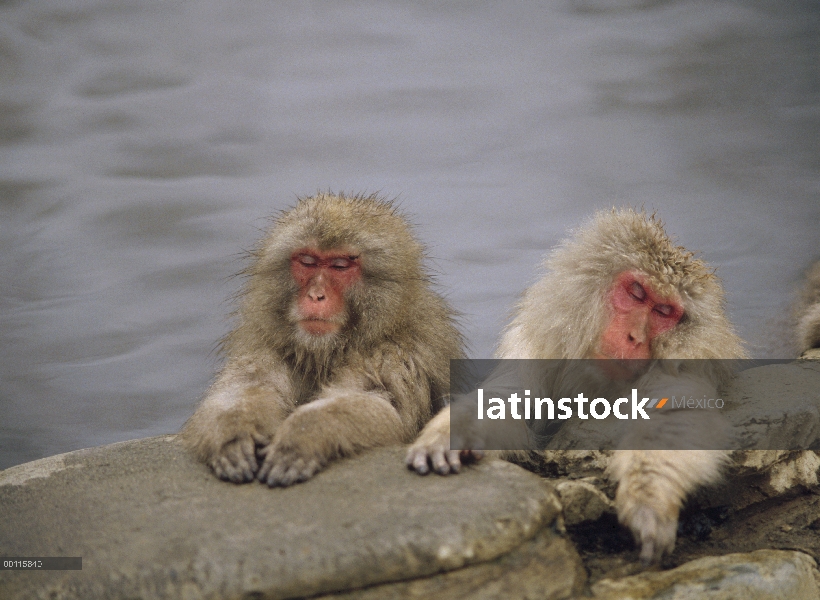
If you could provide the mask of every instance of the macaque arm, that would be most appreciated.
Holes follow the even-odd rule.
[[[330,387],[325,389],[319,398],[298,408],[287,418],[269,444],[259,452],[264,459],[256,478],[272,486],[286,486],[309,479],[329,461],[336,458],[353,455],[367,448],[402,443],[404,429],[399,413],[390,402],[386,391],[364,391],[358,388]]]
[[[620,444],[624,449],[614,452],[609,469],[610,478],[618,482],[615,505],[620,522],[628,527],[640,548],[640,560],[646,564],[659,562],[662,556],[672,551],[675,544],[679,512],[688,495],[700,487],[717,481],[728,456],[726,451],[713,449],[721,446],[721,438],[727,439],[726,424],[718,414],[708,414],[708,410],[672,410],[654,416],[644,432],[639,428],[632,431]],[[648,396],[669,395],[671,390],[692,397],[715,397],[715,388],[707,381],[685,374],[678,377],[664,375],[654,378],[641,388],[641,395]],[[667,440],[680,449],[641,449],[656,444],[653,439]]]
[[[625,450],[614,453],[610,466],[610,473],[619,481],[615,505],[620,522],[630,528],[637,544],[641,547],[640,560],[646,564],[657,562],[674,548],[680,508],[688,495],[702,485],[710,483],[718,479],[722,467],[726,461],[726,452],[717,450]]]
[[[253,480],[258,468],[255,449],[259,446],[268,444],[276,431],[292,409],[286,400],[288,385],[285,376],[270,375],[263,380],[247,377],[234,365],[228,365],[182,430],[182,442],[202,461],[209,465],[219,478],[237,483]]]

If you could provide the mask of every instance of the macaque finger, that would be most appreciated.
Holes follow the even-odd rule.
[[[440,447],[433,450],[430,456],[430,461],[434,470],[441,475],[446,475],[452,473],[458,473],[461,465],[458,456],[458,451],[446,450]]]
[[[240,443],[240,448],[244,458],[243,470],[247,480],[252,480],[258,467],[255,451],[255,445],[252,439],[248,437],[241,440]]]
[[[260,433],[254,430],[251,434],[253,440],[256,446],[265,447],[269,445],[272,439],[268,436]]]
[[[425,475],[429,473],[428,458],[427,452],[423,449],[414,447],[411,447],[408,451],[405,461],[407,467],[422,475]]]
[[[261,465],[258,471],[256,476],[258,480],[265,483],[267,479],[273,466],[273,461],[270,456],[266,456]]]
[[[280,461],[272,466],[264,482],[270,487],[274,487],[279,486],[285,474],[286,468]]]
[[[462,459],[469,456],[469,451],[459,450],[451,450],[447,452],[447,458],[449,463],[451,467],[451,471],[456,474],[460,472],[463,461]]]
[[[281,487],[286,487],[298,482],[301,473],[300,466],[301,460],[298,460],[284,471],[282,475],[277,482]]]
[[[474,449],[461,450],[461,459],[462,463],[467,462],[476,462],[482,459],[485,455],[484,450]]]
[[[215,472],[220,479],[236,483],[240,483],[242,480],[240,473],[230,461],[229,459],[224,456],[220,456],[211,464]]]

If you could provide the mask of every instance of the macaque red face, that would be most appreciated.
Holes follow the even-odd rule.
[[[672,297],[665,297],[658,294],[650,287],[648,278],[639,271],[628,271],[621,274],[616,278],[608,298],[612,316],[601,338],[598,358],[632,359],[647,360],[652,358],[652,342],[656,336],[675,327],[683,316],[684,312],[680,298],[676,295]]]
[[[300,328],[308,334],[319,336],[336,333],[340,330],[346,319],[345,300],[345,292],[361,279],[361,269],[359,257],[356,253],[343,249],[323,251],[309,247],[295,251],[291,257],[291,273],[299,289],[296,301],[296,314]]]

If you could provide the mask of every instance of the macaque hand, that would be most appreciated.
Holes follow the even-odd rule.
[[[254,478],[258,467],[255,451],[255,438],[251,434],[245,433],[224,444],[217,454],[210,460],[209,464],[217,476],[221,479],[235,483],[251,482]]]
[[[615,506],[620,523],[629,528],[637,545],[640,549],[640,561],[645,565],[658,563],[665,554],[671,553],[675,545],[679,512],[681,501],[680,495],[673,480],[665,477],[660,464],[655,464],[655,469],[649,469],[645,463],[620,478],[615,500]],[[617,453],[613,460],[616,468],[628,463],[622,459],[628,452]]]
[[[630,529],[633,535],[636,545],[640,546],[640,561],[645,565],[659,563],[663,556],[672,552],[675,545],[678,522],[678,511],[665,511],[648,504],[636,504],[628,513],[622,514],[619,509],[619,521]]]
[[[450,438],[449,415],[441,415],[435,419],[424,429],[419,437],[409,448],[405,461],[406,465],[411,469],[422,475],[429,473],[431,467],[437,473],[442,475],[455,474],[459,473],[463,463],[475,462],[483,457],[483,451],[476,449],[450,450]]]
[[[257,451],[262,463],[256,476],[258,480],[272,487],[285,487],[306,481],[322,469],[327,462],[315,449],[311,449],[306,437],[289,434],[289,428],[286,422],[276,435],[273,441]]]
[[[405,461],[408,467],[422,475],[429,473],[431,464],[434,471],[441,475],[455,474],[459,473],[462,465],[480,460],[484,455],[482,450],[449,450],[449,444],[443,445],[438,444],[423,446],[416,442],[410,447]]]

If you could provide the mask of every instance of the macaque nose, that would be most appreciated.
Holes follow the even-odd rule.
[[[312,285],[309,289],[307,293],[308,298],[312,301],[317,302],[323,301],[327,298],[323,286]]]
[[[324,302],[327,298],[327,279],[324,273],[319,273],[309,281],[306,293],[308,299],[312,302]]]
[[[628,340],[630,344],[634,346],[639,346],[645,343],[648,337],[646,334],[645,328],[633,328],[628,335]]]
[[[633,313],[633,317],[627,329],[627,344],[629,348],[636,349],[644,349],[648,343],[649,337],[649,320],[646,314],[638,313]]]

